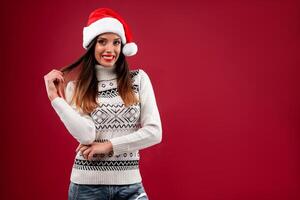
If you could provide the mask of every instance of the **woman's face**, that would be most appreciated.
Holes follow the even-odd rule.
[[[95,58],[98,62],[100,64],[104,66],[105,67],[112,67],[118,59],[121,51],[121,39],[117,34],[113,33],[103,33],[98,36],[96,41],[95,50]]]

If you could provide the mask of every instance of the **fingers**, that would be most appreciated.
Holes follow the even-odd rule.
[[[48,96],[51,101],[57,96],[64,97],[63,93],[63,89],[65,81],[64,77],[64,73],[58,70],[54,69],[52,70],[44,76],[45,85],[46,87],[46,91]]]
[[[60,75],[61,76],[65,75],[64,74],[64,73],[58,70],[54,69],[53,70],[49,72],[49,74],[52,73],[56,73]]]
[[[60,97],[63,97],[63,94],[60,88],[58,89],[57,90]]]
[[[94,155],[94,151],[91,150],[87,156],[88,161],[89,160],[93,160],[92,159]]]
[[[89,148],[89,146],[83,145],[84,146],[80,147],[79,152],[80,150],[81,154],[83,154],[85,150]]]
[[[61,75],[61,73],[54,71],[53,75],[53,79],[63,82],[65,82],[64,77],[63,79],[63,75]]]
[[[54,69],[52,70],[47,74],[43,77],[46,78],[53,78],[54,73],[55,75],[59,75],[59,76],[63,77],[64,74],[62,74],[64,73],[58,70]]]
[[[63,76],[65,74],[59,70],[53,69],[53,71],[55,71],[59,73]]]
[[[106,148],[104,143],[100,143],[94,142],[93,143],[88,145],[80,144],[78,146],[75,151],[76,151],[76,153],[80,152],[83,157],[87,160],[92,160],[94,156],[94,155],[99,154],[106,154],[107,152],[107,148]]]
[[[88,160],[89,154],[91,153],[92,149],[93,148],[90,148],[86,149],[83,153],[83,157]]]
[[[90,150],[91,152],[93,148],[89,145],[80,145],[78,149],[78,151],[80,151],[82,156],[86,159],[88,159],[88,154],[89,156]]]
[[[76,153],[80,151],[82,156],[87,160],[92,160],[92,158],[95,152],[94,153],[94,149],[92,145],[87,145],[79,144],[75,151]]]
[[[75,151],[77,153],[80,149],[82,147],[87,145],[79,144]]]
[[[63,78],[64,73],[58,70],[54,69],[53,70],[48,73],[48,74],[44,76],[44,78],[46,82],[52,82],[56,80],[63,82],[65,82],[64,77]]]

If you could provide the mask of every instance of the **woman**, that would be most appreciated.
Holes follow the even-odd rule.
[[[129,70],[125,56],[131,56],[136,54],[137,50],[136,44],[132,42],[132,36],[128,26],[121,16],[109,8],[98,8],[90,14],[87,25],[83,31],[83,47],[88,51],[74,63],[60,70],[53,70],[44,76],[47,91],[51,104],[71,135],[80,143],[76,150],[76,154],[70,180],[69,193],[69,199],[148,199],[142,183],[142,179],[139,170],[139,150],[146,148],[161,142],[162,136],[162,130],[160,117],[155,98],[154,92],[149,77],[143,69]],[[75,69],[79,69],[79,74],[76,79],[67,83],[65,79],[66,75]]]

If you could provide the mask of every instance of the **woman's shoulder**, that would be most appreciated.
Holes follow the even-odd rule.
[[[139,75],[140,71],[140,69],[138,68],[134,69],[129,70],[131,77],[133,78]]]
[[[76,85],[77,81],[75,80],[71,80],[69,81],[68,82],[66,85],[65,90],[67,92],[72,92],[74,89]]]
[[[72,97],[73,97],[74,92],[77,81],[75,80],[70,80],[67,84],[65,88],[65,97],[68,103],[69,102],[70,102]]]
[[[146,71],[140,68],[137,68],[135,69],[130,70],[131,77],[133,78],[137,77],[141,77],[148,76],[146,72],[144,72]]]
[[[135,69],[130,70],[130,74],[132,79],[134,83],[135,84],[140,85],[144,83],[142,82],[146,82],[144,81],[149,79],[149,78],[146,72],[144,72],[146,71],[140,68],[137,68]]]

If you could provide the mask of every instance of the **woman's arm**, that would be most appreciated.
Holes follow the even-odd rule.
[[[91,117],[90,116],[79,111],[75,105],[69,105],[67,102],[71,103],[70,102],[74,92],[74,85],[73,81],[71,81],[67,84],[65,92],[66,100],[66,101],[63,98],[59,97],[55,97],[51,102],[51,104],[54,109],[59,116],[61,120],[64,124],[67,129],[70,133],[79,143],[84,144],[90,144],[94,142],[96,135],[96,129],[93,121]]]
[[[110,139],[111,144],[112,142],[114,156],[125,152],[143,149],[161,142],[162,138],[162,128],[161,121],[160,117],[155,98],[155,96],[151,82],[148,75],[144,71],[140,69],[139,71],[141,76],[140,83],[140,90],[141,116],[140,114],[142,128],[130,134],[123,136]]]

